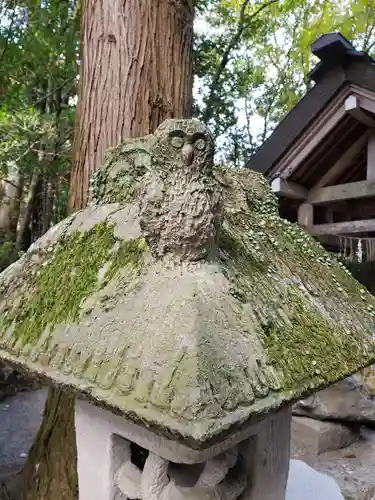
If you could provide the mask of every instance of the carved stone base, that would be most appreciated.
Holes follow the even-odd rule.
[[[226,449],[218,450],[217,455],[208,455],[204,461],[199,453],[192,460],[180,460],[189,456],[181,445],[159,437],[152,439],[150,433],[125,420],[86,402],[78,401],[76,407],[76,425],[79,485],[79,500],[236,500],[241,497],[241,500],[284,500],[289,468],[291,410],[287,409],[267,418],[253,428],[254,434],[245,440]],[[148,443],[147,449],[141,448]]]
[[[142,472],[132,461],[130,451],[130,443],[125,441],[124,445],[128,450],[127,460],[121,465],[115,476],[115,483],[126,498],[144,500],[183,500],[187,499],[224,500],[236,500],[245,489],[247,482],[247,473],[244,459],[237,448],[224,453],[202,464],[202,469],[194,485],[186,486],[192,478],[189,464],[184,466],[185,470],[176,475],[173,465],[168,461],[152,453],[148,455]],[[185,485],[180,484],[181,479]],[[187,476],[181,478],[181,474]]]

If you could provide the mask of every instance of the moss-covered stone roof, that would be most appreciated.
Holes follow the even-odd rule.
[[[121,204],[98,205],[76,213],[48,232],[19,260],[0,275],[0,357],[14,362],[84,396],[156,431],[199,448],[256,417],[336,381],[375,361],[374,328],[375,300],[350,274],[311,237],[297,226],[279,218],[276,201],[263,177],[246,169],[216,170],[213,177],[223,196],[217,247],[205,257],[195,260],[176,259],[167,253],[164,258],[155,257],[140,223],[142,217],[137,199]]]

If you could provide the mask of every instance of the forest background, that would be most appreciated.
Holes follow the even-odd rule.
[[[210,125],[218,144],[217,161],[234,166],[242,166],[272,131],[277,124],[309,88],[309,72],[316,62],[311,55],[311,44],[323,33],[339,31],[359,49],[375,55],[375,0],[271,0],[264,2],[256,0],[196,0],[196,11],[194,53],[195,94],[194,114]],[[80,0],[0,0],[0,272],[52,226],[66,216],[70,175],[73,159],[75,119],[80,58]]]

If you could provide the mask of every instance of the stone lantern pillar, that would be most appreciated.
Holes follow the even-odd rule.
[[[290,404],[349,375],[375,361],[374,332],[375,300],[316,241],[297,226],[279,218],[276,201],[264,179],[250,170],[213,168],[213,140],[205,125],[195,120],[167,120],[157,130],[153,136],[129,141],[108,153],[106,163],[92,179],[92,206],[69,217],[42,237],[19,261],[0,274],[0,358],[15,363],[76,394],[76,425],[80,500],[204,500],[284,500],[288,474],[291,412]]]

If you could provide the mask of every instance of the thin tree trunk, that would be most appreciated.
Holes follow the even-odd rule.
[[[46,196],[45,207],[44,220],[43,225],[46,231],[51,227],[53,218],[53,209],[55,194],[55,180],[50,177],[47,183],[46,190]]]
[[[2,181],[2,195],[0,205],[0,272],[16,260],[18,255],[15,244],[17,231],[17,225],[20,212],[20,201],[22,196],[23,180],[22,176],[16,164],[9,165],[7,178]]]
[[[105,151],[127,137],[134,137],[149,134],[167,117],[190,117],[192,104],[192,55],[193,13],[192,0],[85,0],[82,21],[82,52],[80,101],[77,117],[74,162],[69,200],[70,213],[83,207],[87,204],[89,180],[94,170],[102,163]],[[74,500],[78,498],[74,417],[74,397],[57,389],[50,389],[42,425],[24,471],[25,487],[28,500]]]
[[[0,206],[0,235],[6,239],[15,240],[18,217],[19,215],[20,199],[22,192],[22,179],[17,165],[9,165],[9,171],[7,177],[3,182],[3,194]]]
[[[82,53],[81,62],[83,70],[80,91],[80,102],[78,110],[78,121],[85,124],[76,135],[75,160],[72,176],[72,184],[76,188],[70,192],[69,209],[82,208],[87,202],[89,178],[102,161],[107,148],[119,144],[125,137],[136,137],[152,133],[164,118],[191,116],[193,75],[192,66],[193,9],[187,0],[157,0],[86,0],[82,24]]]
[[[26,201],[24,210],[19,222],[19,225],[17,233],[16,245],[18,249],[22,250],[26,250],[30,244],[30,239],[28,235],[30,222],[37,193],[37,189],[40,181],[40,176],[39,172],[34,172],[32,176]]]

